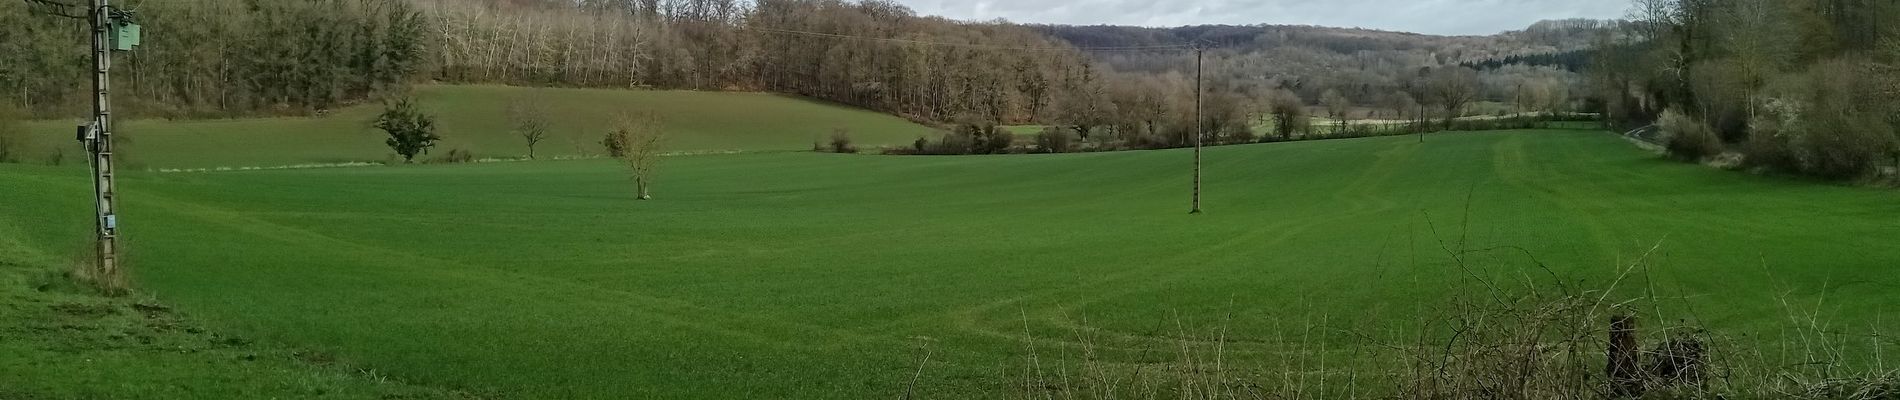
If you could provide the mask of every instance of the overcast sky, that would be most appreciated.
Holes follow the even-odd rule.
[[[1571,18],[1621,18],[1630,5],[1629,0],[894,0],[922,14],[965,20],[988,20],[1003,18],[1013,22],[1088,25],[1102,24],[1165,27],[1200,24],[1280,24],[1355,27],[1445,35],[1485,35],[1524,28],[1539,20]]]

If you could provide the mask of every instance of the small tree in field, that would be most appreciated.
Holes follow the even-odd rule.
[[[1426,91],[1433,103],[1442,107],[1445,124],[1448,130],[1453,122],[1463,114],[1467,105],[1477,100],[1483,88],[1476,70],[1461,66],[1441,68],[1431,73],[1426,84]]]
[[[629,167],[636,185],[638,200],[651,200],[650,191],[660,159],[661,144],[665,136],[659,117],[651,114],[629,114],[617,118],[613,128],[602,142],[609,155],[620,160]]]
[[[1348,115],[1350,111],[1351,103],[1350,99],[1334,89],[1328,89],[1322,96],[1320,100],[1322,105],[1326,109],[1329,118],[1334,119],[1335,133],[1346,131]]]
[[[385,110],[375,121],[374,126],[390,135],[385,144],[404,158],[405,163],[412,163],[416,155],[426,154],[442,137],[436,135],[434,117],[423,113],[415,107],[413,100],[404,98],[386,106]]]
[[[535,101],[531,100],[518,100],[509,106],[508,113],[513,133],[522,138],[526,143],[528,153],[527,155],[530,160],[536,159],[536,146],[548,137],[551,129],[546,110]]]
[[[848,130],[844,128],[835,128],[830,138],[829,147],[832,152],[841,154],[858,153],[858,148],[852,142]]]
[[[1274,133],[1280,140],[1289,140],[1295,132],[1303,131],[1310,122],[1306,113],[1303,102],[1296,93],[1281,90],[1272,94],[1268,100],[1274,123]]]

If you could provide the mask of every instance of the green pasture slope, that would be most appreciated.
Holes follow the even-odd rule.
[[[507,108],[517,99],[537,103],[547,110],[554,132],[537,148],[538,157],[601,153],[599,142],[614,116],[623,112],[651,112],[661,115],[670,130],[669,152],[708,152],[810,150],[814,140],[827,140],[835,129],[846,129],[861,146],[908,145],[918,137],[931,134],[931,129],[888,115],[781,95],[754,93],[531,88],[475,85],[471,86],[421,86],[415,92],[424,110],[436,116],[443,140],[435,150],[438,154],[455,148],[473,152],[478,157],[515,158],[526,155],[525,141],[510,132]],[[256,118],[223,120],[140,120],[127,122],[120,128],[130,141],[122,146],[128,164],[143,169],[254,167],[384,161],[393,154],[384,144],[385,135],[371,127],[371,121],[381,110],[380,103],[343,108],[321,117]],[[84,165],[83,151],[73,139],[73,121],[43,121],[30,124],[36,133],[26,154],[29,162],[44,163],[56,151],[63,151],[66,164]]]
[[[1664,161],[1605,132],[1550,130],[1393,137],[1208,148],[1206,215],[1187,215],[1189,152],[1179,150],[1053,155],[914,157],[788,153],[688,156],[667,159],[654,201],[637,202],[621,167],[607,160],[199,173],[133,173],[124,177],[124,223],[135,280],[143,290],[217,332],[315,352],[336,363],[373,369],[405,382],[519,398],[894,398],[902,395],[927,353],[915,390],[920,398],[998,398],[1020,387],[1031,347],[1043,369],[1073,368],[1088,341],[1101,361],[1125,368],[1176,361],[1180,333],[1224,332],[1226,368],[1266,370],[1276,380],[1294,357],[1328,356],[1334,372],[1354,353],[1341,338],[1301,338],[1315,324],[1385,335],[1456,296],[1484,293],[1470,275],[1503,281],[1559,279],[1575,287],[1606,287],[1622,266],[1653,248],[1647,273],[1625,281],[1611,299],[1657,292],[1667,318],[1695,320],[1726,334],[1769,343],[1789,338],[1784,298],[1847,330],[1895,330],[1900,194],[1741,174]],[[85,248],[87,187],[79,169],[0,165],[0,224],[40,254],[71,254]],[[1550,267],[1548,274],[1515,251],[1473,256],[1469,273],[1453,265],[1439,245],[1462,238],[1473,248],[1517,245]]]

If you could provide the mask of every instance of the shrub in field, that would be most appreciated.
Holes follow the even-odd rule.
[[[1549,127],[1549,119],[1542,117],[1505,117],[1507,118],[1483,119],[1455,120],[1446,126],[1451,130],[1456,131],[1518,130],[1544,129]]]
[[[933,143],[921,137],[918,143],[921,143],[918,154],[931,155],[950,155],[969,154],[972,144],[972,140],[970,136],[948,132],[939,136],[938,140]]]
[[[935,143],[925,138],[920,138],[912,144],[913,154],[934,155],[983,154],[1005,154],[1011,152],[1014,147],[1015,135],[1000,127],[986,118],[974,116],[966,116],[958,119],[951,132],[943,134]]]
[[[9,106],[0,103],[0,163],[11,163],[20,161],[25,147],[23,137],[25,133],[23,128],[18,124],[19,114]]]
[[[1832,118],[1818,119],[1806,134],[1799,137],[1795,144],[1795,152],[1802,161],[1803,172],[1819,177],[1831,179],[1850,179],[1870,174],[1885,162],[1892,147],[1891,139],[1883,136],[1885,125],[1878,117],[1859,115],[1843,115]]]
[[[390,137],[384,143],[404,159],[405,163],[413,162],[416,155],[425,154],[442,138],[437,135],[434,117],[424,113],[416,108],[413,99],[403,98],[387,105],[374,123],[375,127],[382,130]]]
[[[628,166],[636,185],[637,198],[641,200],[651,200],[650,190],[659,165],[661,145],[665,137],[665,132],[661,121],[657,115],[649,114],[627,114],[617,118],[611,131],[607,134],[602,143],[609,155],[620,160]]]
[[[1664,146],[1671,155],[1684,160],[1697,161],[1719,154],[1722,150],[1720,140],[1707,125],[1696,119],[1675,110],[1671,109],[1665,111],[1658,123],[1665,136]]]
[[[1062,153],[1071,152],[1076,149],[1076,142],[1078,139],[1075,134],[1068,130],[1052,126],[1045,128],[1035,136],[1036,151],[1040,153]]]
[[[1014,143],[1014,134],[1000,127],[993,121],[986,118],[971,116],[960,118],[955,134],[967,139],[968,148],[965,154],[998,154],[1007,153]]]
[[[1853,64],[1842,61],[1831,61],[1814,66],[1806,74],[1784,77],[1770,85],[1768,97],[1757,116],[1750,124],[1751,136],[1746,146],[1751,165],[1766,167],[1828,179],[1851,179],[1869,175],[1891,162],[1900,149],[1893,134],[1895,127],[1882,107],[1889,101],[1871,82],[1877,80]]]
[[[441,156],[431,160],[428,162],[435,163],[469,163],[474,161],[475,157],[472,152],[460,149],[452,149]]]
[[[1887,162],[1895,147],[1894,127],[1888,120],[1884,104],[1891,101],[1890,95],[1880,92],[1875,82],[1879,79],[1855,63],[1843,59],[1816,64],[1809,70],[1805,94],[1807,107],[1801,117],[1808,125],[1805,133],[1794,139],[1794,151],[1801,158],[1805,173],[1829,179],[1848,179],[1870,174]]]
[[[858,153],[858,148],[852,142],[848,130],[841,128],[834,130],[830,138],[829,144],[829,148],[832,152],[843,154]]]
[[[1310,122],[1302,100],[1295,93],[1284,91],[1278,91],[1268,101],[1274,124],[1273,134],[1280,140],[1289,140],[1296,133],[1310,130]]]
[[[1800,171],[1800,161],[1791,150],[1789,138],[1783,130],[1783,125],[1768,112],[1751,120],[1749,127],[1749,135],[1746,141],[1741,144],[1741,151],[1744,156],[1744,164],[1750,167],[1787,171]]]
[[[1217,137],[1217,142],[1223,144],[1240,144],[1253,143],[1258,141],[1259,137],[1248,124],[1242,123],[1229,123],[1224,125],[1219,132],[1214,132]]]

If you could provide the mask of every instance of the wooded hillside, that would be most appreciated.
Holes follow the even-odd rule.
[[[1573,53],[1610,23],[1582,20],[1545,22],[1521,31],[1481,37],[1446,37],[1356,29],[1284,26],[1195,26],[1169,29],[1016,25],[1005,22],[964,22],[921,15],[888,0],[798,0],[125,0],[146,27],[147,46],[118,56],[115,92],[122,116],[192,118],[322,113],[340,106],[383,99],[417,82],[506,84],[536,86],[785,92],[884,112],[927,123],[953,125],[948,142],[913,149],[925,153],[989,152],[1014,141],[998,124],[1054,125],[1034,139],[1042,150],[1180,147],[1195,144],[1195,131],[1214,144],[1317,137],[1308,115],[1348,119],[1444,120],[1477,113],[1501,115],[1579,110],[1582,79],[1568,64],[1528,65],[1534,57]],[[84,31],[71,21],[29,14],[21,4],[10,1],[0,21],[0,48],[24,55],[0,60],[0,105],[11,104],[41,118],[81,116],[86,108]],[[1196,120],[1193,44],[1209,45],[1200,120]],[[1347,131],[1349,123],[1333,122],[1333,131]]]
[[[144,46],[136,51],[116,54],[113,90],[123,109],[135,115],[174,116],[218,116],[258,111],[285,112],[324,109],[403,85],[426,68],[426,52],[433,47],[421,16],[408,3],[392,0],[340,1],[169,0],[124,2],[144,26]],[[88,33],[79,21],[28,12],[24,2],[7,1],[0,3],[0,56],[0,93],[6,94],[4,103],[25,108],[40,116],[81,116],[90,104]]]
[[[1862,178],[1899,165],[1900,161],[1900,73],[1900,15],[1900,3],[1881,0],[1638,0],[1635,20],[1618,34],[1602,39],[1593,79],[1596,95],[1605,100],[1609,120],[1631,127],[1658,121],[1671,152],[1687,160],[1740,157],[1742,165],[1840,179]]]
[[[1422,69],[1451,66],[1489,64],[1485,71],[1510,77],[1498,80],[1559,79],[1575,83],[1578,70],[1559,63],[1535,63],[1549,68],[1543,71],[1524,69],[1496,73],[1505,66],[1530,66],[1533,57],[1550,57],[1586,49],[1598,32],[1613,26],[1614,22],[1590,20],[1542,21],[1526,29],[1487,36],[1439,36],[1350,28],[1272,25],[1241,26],[1217,25],[1158,28],[1114,26],[1036,26],[1040,30],[1080,46],[1122,46],[1173,43],[1202,43],[1215,48],[1213,77],[1243,86],[1240,90],[1251,91],[1285,88],[1314,103],[1329,90],[1336,90],[1357,104],[1376,105],[1390,100],[1392,94],[1408,90],[1408,81],[1419,76]],[[1097,57],[1118,71],[1144,73],[1190,72],[1192,56],[1175,53],[1113,53]],[[1486,96],[1492,101],[1510,101],[1515,82],[1507,82]]]
[[[929,120],[946,120],[960,114],[978,114],[1005,121],[1029,121],[1049,108],[1055,83],[1080,72],[1084,59],[1065,44],[1026,28],[1009,25],[965,23],[917,15],[903,7],[885,1],[763,0],[480,1],[476,0],[170,0],[124,2],[146,27],[147,45],[118,59],[117,96],[133,114],[166,117],[224,116],[257,113],[305,113],[367,99],[415,80],[560,86],[776,91],[803,95]],[[41,116],[78,115],[84,107],[85,32],[72,21],[28,13],[21,2],[4,2],[0,7],[0,49],[11,56],[0,59],[0,91],[7,101]],[[968,47],[924,46],[912,42],[947,42]],[[1004,51],[999,47],[1047,49],[1039,51]]]

